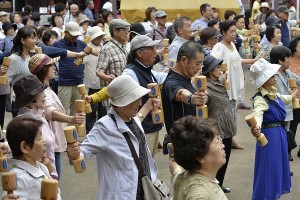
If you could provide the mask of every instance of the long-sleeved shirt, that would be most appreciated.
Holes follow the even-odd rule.
[[[93,101],[93,103],[97,103],[108,99],[109,97],[109,95],[107,91],[107,87],[102,88],[100,91],[99,91],[91,95],[91,97]]]
[[[257,90],[260,92],[261,92],[262,96],[256,96],[254,99],[254,105],[253,114],[257,122],[257,124],[260,128],[261,127],[263,120],[263,114],[266,110],[270,109],[269,108],[268,104],[264,98],[264,96],[266,96],[267,95],[270,99],[278,101],[277,100],[277,95],[282,100],[285,105],[290,104],[292,100],[292,99],[291,95],[283,95],[279,93],[277,93],[277,91],[275,87],[272,87],[272,92],[268,92],[267,90],[262,87]]]
[[[202,30],[206,28],[207,28],[208,24],[208,20],[206,18],[202,17],[201,18],[194,21],[191,26],[192,30],[194,31],[198,29],[197,27],[199,26],[200,28],[200,30]]]
[[[181,37],[180,38],[177,34],[176,36],[169,47],[169,50],[168,59],[177,60],[177,58],[178,52],[181,46],[186,42],[188,41]]]
[[[14,194],[20,196],[20,200],[24,199],[31,200],[36,199],[40,199],[41,189],[41,183],[43,179],[51,179],[51,177],[48,170],[46,166],[41,163],[37,161],[36,160],[36,165],[40,168],[37,168],[26,162],[21,160],[13,159],[8,159],[8,164],[14,167],[9,171],[16,173],[17,183],[17,187],[15,191],[14,189]],[[61,200],[60,191],[60,189],[58,189],[57,200]],[[3,192],[3,196],[7,194],[7,192]]]
[[[84,11],[84,13],[91,21],[92,23],[94,21],[94,17],[92,11],[87,7]]]
[[[97,199],[102,200],[106,199],[115,200],[136,199],[138,179],[138,170],[135,163],[128,145],[122,132],[127,132],[132,142],[137,155],[139,155],[139,144],[138,140],[129,128],[112,107],[109,113],[115,115],[116,123],[107,115],[97,121],[92,129],[81,144],[81,154],[86,160],[96,155],[98,175],[98,195]],[[156,179],[157,173],[157,167],[147,145],[145,146],[149,165],[152,182]],[[139,120],[134,118],[135,121],[142,132],[144,132]]]
[[[0,42],[0,49],[2,52],[3,53],[11,53],[11,52],[13,45],[13,38],[15,37],[11,36],[7,36],[2,40]]]
[[[276,82],[277,86],[277,89],[278,93],[285,95],[289,95],[290,94],[290,90],[288,82],[289,79],[294,78],[296,79],[296,83],[299,87],[300,83],[300,77],[293,73],[291,70],[287,69],[284,73],[282,73],[278,71],[275,75]],[[286,105],[285,106],[286,113],[286,117],[285,121],[289,121],[293,120],[293,111],[292,104],[290,103]]]

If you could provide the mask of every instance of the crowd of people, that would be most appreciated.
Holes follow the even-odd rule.
[[[290,192],[292,174],[288,162],[293,161],[286,131],[293,133],[291,140],[295,139],[300,116],[300,108],[293,108],[292,102],[299,99],[298,90],[289,88],[289,79],[295,79],[296,85],[300,85],[298,65],[300,61],[300,32],[296,27],[300,22],[295,19],[295,11],[291,0],[285,0],[284,4],[273,10],[269,6],[268,2],[254,1],[251,18],[247,20],[241,3],[240,14],[228,9],[222,18],[217,9],[206,3],[200,6],[200,18],[193,21],[187,16],[178,16],[174,21],[168,22],[168,12],[151,7],[145,8],[145,21],[131,24],[113,15],[111,1],[104,4],[98,15],[94,15],[94,0],[87,0],[83,10],[73,1],[51,5],[51,27],[43,27],[38,13],[32,12],[32,6],[25,6],[24,11],[13,13],[0,12],[0,47],[1,77],[7,76],[7,84],[0,84],[0,127],[4,125],[5,111],[11,111],[13,118],[6,127],[6,138],[0,138],[0,148],[3,153],[12,155],[8,162],[12,172],[17,173],[17,188],[13,194],[3,194],[3,199],[39,199],[42,178],[60,180],[65,176],[61,170],[61,154],[66,152],[70,161],[77,159],[79,155],[86,160],[96,156],[98,176],[98,199],[145,199],[144,181],[145,176],[154,183],[158,177],[155,156],[159,151],[174,156],[170,162],[174,200],[195,199],[227,199],[225,193],[230,193],[230,188],[223,185],[232,149],[245,149],[234,137],[237,133],[237,109],[251,110],[258,125],[250,129],[254,137],[259,137],[263,132],[269,143],[265,146],[256,145],[252,200],[279,199],[282,195]],[[86,134],[82,142],[68,144],[63,131],[67,126],[85,124]],[[245,73],[248,69],[256,91],[253,95],[251,106],[244,101],[245,89]],[[91,113],[85,114],[76,112],[75,100],[81,99],[92,105]],[[208,119],[200,119],[196,117],[199,107],[208,106]],[[156,123],[151,111],[163,110],[164,123]],[[206,77],[207,85],[205,90],[198,90],[196,76]],[[167,133],[161,145],[159,134],[165,124]],[[85,84],[87,95],[80,95],[77,85]],[[158,84],[160,89],[156,91],[148,89],[148,84]],[[3,65],[8,56],[10,65]],[[134,150],[140,162],[135,162]],[[58,189],[58,200],[62,192]],[[300,149],[296,155],[300,157]]]

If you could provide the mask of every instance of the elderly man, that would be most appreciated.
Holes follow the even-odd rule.
[[[78,5],[74,3],[72,4],[71,4],[68,12],[64,18],[64,24],[66,25],[67,23],[72,21],[73,22],[77,22],[77,17],[79,9]]]
[[[191,78],[195,76],[202,68],[203,61],[204,59],[204,55],[202,47],[198,42],[188,41],[181,46],[178,53],[176,65],[169,73],[163,85],[162,100],[163,104],[166,129],[169,134],[174,122],[184,116],[191,115],[196,116],[196,106],[201,106],[205,104],[206,100],[206,96],[205,92],[199,92],[195,89],[191,83]],[[166,148],[166,144],[168,140],[168,137],[166,137],[164,143],[164,154],[167,154]]]
[[[58,88],[58,96],[62,103],[66,111],[70,110],[70,115],[75,115],[75,100],[81,98],[77,90],[77,85],[82,84],[83,82],[83,71],[84,69],[82,64],[77,67],[74,63],[75,58],[63,58],[59,60],[59,68],[58,75],[59,73]],[[54,47],[65,49],[70,51],[79,52],[83,51],[86,46],[86,44],[76,38],[81,35],[82,35],[79,29],[79,25],[75,22],[68,22],[65,27],[65,37],[62,39],[54,43],[53,46]]]
[[[201,31],[202,30],[207,27],[208,22],[212,17],[213,11],[211,6],[210,5],[210,4],[205,3],[200,6],[200,12],[202,16],[200,19],[196,20],[192,23],[192,30],[194,31],[198,29],[199,26]]]
[[[176,36],[169,47],[169,50],[168,59],[176,60],[179,49],[182,45],[184,43],[190,39],[193,36],[191,26],[191,21],[189,18],[185,17],[181,17],[181,18],[176,19],[174,23],[174,29],[176,33]]]
[[[154,40],[156,41],[151,40],[148,36],[144,35],[139,35],[134,37],[131,41],[131,51],[129,55],[128,61],[129,65],[125,68],[122,74],[127,74],[133,77],[133,79],[137,82],[142,86],[146,88],[148,84],[153,83],[158,83],[159,85],[163,83],[166,77],[166,73],[161,72],[157,72],[151,69],[154,63],[156,55],[155,47],[161,40]],[[146,140],[151,152],[152,156],[154,157],[156,153],[159,141],[159,132],[162,128],[162,124],[153,124],[151,113],[146,116],[139,116],[144,118],[142,125],[146,135]],[[148,94],[142,97],[142,104],[144,105],[149,98]]]
[[[10,14],[4,11],[0,11],[0,29],[2,29],[2,27],[3,23],[9,21],[8,17],[9,15]]]
[[[107,86],[113,79],[121,74],[127,63],[127,59],[128,53],[126,49],[126,43],[128,40],[128,35],[130,24],[124,20],[118,19],[114,19],[110,22],[109,29],[111,36],[111,40],[106,43],[103,48],[99,57],[98,58],[98,62],[96,75],[101,79],[100,84],[102,88]],[[110,106],[106,101],[105,106],[107,107],[107,111],[109,110]]]

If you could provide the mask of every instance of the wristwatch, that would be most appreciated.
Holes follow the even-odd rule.
[[[187,102],[191,104],[192,104],[192,98],[193,94],[190,94],[187,99]]]

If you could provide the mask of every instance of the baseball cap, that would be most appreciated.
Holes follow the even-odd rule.
[[[158,11],[154,13],[155,18],[158,18],[163,17],[168,15],[164,12],[166,11],[160,10],[158,10]]]
[[[79,24],[75,22],[68,22],[65,26],[65,31],[68,32],[73,36],[79,36],[83,34],[81,33],[79,28]]]
[[[130,43],[131,47],[131,51],[144,47],[150,47],[158,45],[160,42],[160,40],[154,40],[154,41],[149,37],[145,35],[138,35],[136,36],[132,39]]]

